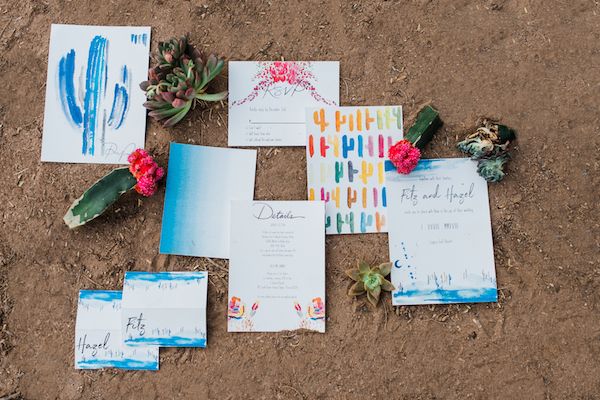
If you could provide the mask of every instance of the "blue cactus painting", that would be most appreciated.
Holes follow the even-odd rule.
[[[51,37],[42,156],[43,161],[87,162],[98,163],[125,163],[127,155],[137,147],[144,147],[145,111],[142,105],[144,100],[143,91],[132,85],[147,78],[150,28],[111,27],[94,27],[63,25],[53,25]]]

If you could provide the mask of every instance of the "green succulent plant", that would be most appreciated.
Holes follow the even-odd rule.
[[[391,282],[384,278],[389,275],[391,271],[392,263],[390,262],[384,263],[377,266],[371,267],[365,262],[359,262],[357,267],[346,271],[346,274],[355,282],[349,290],[348,294],[351,296],[359,296],[366,293],[368,301],[375,306],[377,306],[382,291],[391,291],[395,289]]]
[[[494,123],[488,120],[484,120],[482,126],[464,140],[457,144],[458,149],[465,153],[470,155],[472,159],[478,160],[478,174],[490,182],[497,182],[503,179],[505,174],[503,170],[504,166],[510,157],[508,150],[511,142],[516,139],[516,135],[514,131],[506,126]]]
[[[482,176],[486,181],[493,182],[497,182],[503,179],[505,174],[503,170],[504,166],[510,157],[508,153],[504,153],[495,157],[489,158],[484,158],[479,160],[477,170],[480,176]]]
[[[150,110],[149,115],[154,118],[163,122],[165,126],[170,127],[180,122],[194,105],[200,101],[210,102],[224,100],[227,96],[227,91],[212,93],[207,92],[209,84],[222,70],[224,66],[224,60],[217,57],[213,54],[206,56],[188,42],[188,38],[184,36],[159,43],[159,48],[155,56],[156,66],[149,70],[149,79],[140,84],[140,88],[146,92],[147,101],[143,105]]]
[[[484,156],[492,152],[494,148],[494,143],[489,139],[483,139],[479,137],[471,137],[462,141],[457,144],[458,149],[463,152],[469,154],[474,158],[479,158]]]

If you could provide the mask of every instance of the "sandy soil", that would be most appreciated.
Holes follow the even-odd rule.
[[[594,0],[450,0],[265,2],[261,1],[76,1],[0,1],[0,187],[0,399],[168,399],[173,398],[256,399],[492,399],[600,399],[600,272],[599,253],[600,49],[600,4]],[[489,186],[500,300],[498,304],[392,308],[388,296],[376,311],[346,296],[348,281],[342,273],[358,259],[382,263],[388,254],[385,234],[327,238],[328,333],[226,334],[227,262],[157,255],[164,188],[152,199],[125,198],[113,212],[80,230],[70,232],[62,222],[63,213],[82,190],[109,170],[108,166],[45,164],[39,163],[49,30],[52,23],[152,25],[153,42],[190,31],[193,40],[231,59],[341,60],[341,101],[346,105],[403,104],[407,126],[421,105],[430,101],[439,109],[446,124],[426,151],[428,157],[459,156],[454,143],[483,116],[496,117],[520,133],[506,180]],[[78,289],[120,289],[124,270],[150,271],[204,269],[211,271],[208,311],[209,347],[205,350],[183,349],[161,350],[160,372],[77,372],[73,366],[73,337]],[[255,198],[260,199],[302,199],[306,197],[304,149],[259,149]],[[226,110],[217,105],[208,111],[195,110],[183,124],[169,131],[152,122],[147,129],[147,146],[165,165],[170,141],[226,147]],[[226,88],[225,77],[217,85]]]

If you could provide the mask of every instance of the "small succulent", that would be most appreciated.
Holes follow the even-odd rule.
[[[159,43],[159,48],[155,56],[156,66],[149,70],[149,79],[140,84],[140,88],[146,92],[147,101],[143,105],[150,110],[149,115],[158,120],[164,120],[163,124],[168,127],[172,126],[181,121],[193,106],[200,101],[219,101],[227,98],[227,91],[216,93],[207,93],[208,85],[222,70],[224,66],[224,60],[217,57],[213,54],[206,56],[188,42],[188,38],[184,36]]]
[[[493,182],[497,182],[503,179],[505,174],[503,168],[509,158],[509,154],[505,153],[496,157],[490,158],[484,158],[479,160],[478,163],[477,171],[486,181]]]
[[[391,271],[392,263],[389,262],[381,264],[377,266],[371,267],[366,262],[359,262],[357,267],[346,271],[346,273],[350,278],[356,282],[350,287],[348,294],[351,296],[358,296],[363,294],[366,292],[368,301],[375,306],[378,304],[380,296],[382,290],[387,291],[391,291],[395,289],[391,282],[384,278],[389,275]]]
[[[512,141],[516,140],[516,135],[514,131],[506,126],[494,123],[488,120],[483,120],[482,126],[464,140],[456,144],[459,150],[470,155],[472,159],[478,160],[478,173],[485,179],[490,182],[497,182],[503,179],[505,174],[503,170],[504,166],[510,157],[509,154],[509,147]]]
[[[484,120],[482,126],[464,140],[457,144],[458,149],[470,155],[475,159],[491,155],[495,151],[499,149],[506,150],[510,142],[516,138],[515,132],[511,129],[503,125],[496,124],[488,120]]]

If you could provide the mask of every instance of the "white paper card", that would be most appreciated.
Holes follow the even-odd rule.
[[[83,369],[116,368],[134,370],[159,370],[159,349],[155,346],[145,346],[135,347],[124,345],[121,334],[121,305],[122,291],[81,290],[79,294],[75,334],[75,369]]]
[[[170,151],[160,245],[160,253],[229,259],[230,200],[253,200],[256,163],[256,150],[231,149],[171,143]]]
[[[266,332],[299,329],[303,328],[320,332],[325,332],[325,275],[324,204],[320,202],[294,201],[257,201],[253,202],[233,202],[231,222],[231,252],[229,272],[228,332],[259,331]]]
[[[330,106],[339,104],[339,62],[295,61],[230,61],[229,66],[229,105],[228,142],[229,146],[302,146],[306,144],[304,115],[306,107]]]
[[[387,193],[385,183],[385,164],[390,146],[403,138],[402,106],[362,106],[358,107],[335,107],[307,109],[306,114],[308,200],[326,201],[326,234],[354,234],[387,232],[386,213]]]
[[[147,79],[150,39],[150,27],[131,27],[52,25],[50,39],[41,161],[57,162],[125,164],[128,156],[134,149],[144,147],[146,121],[145,94],[139,87],[139,83]]]
[[[476,161],[464,158],[451,159],[435,159],[421,160],[415,169],[408,175],[402,175],[390,168],[386,176],[388,191],[389,246],[390,258],[394,264],[392,271],[392,282],[396,288],[392,296],[394,305],[485,302],[497,302],[497,292],[487,182],[477,174]]]
[[[125,273],[121,327],[125,343],[131,345],[158,345],[164,347],[206,347],[206,309],[208,273],[203,271],[193,272],[130,272]]]

